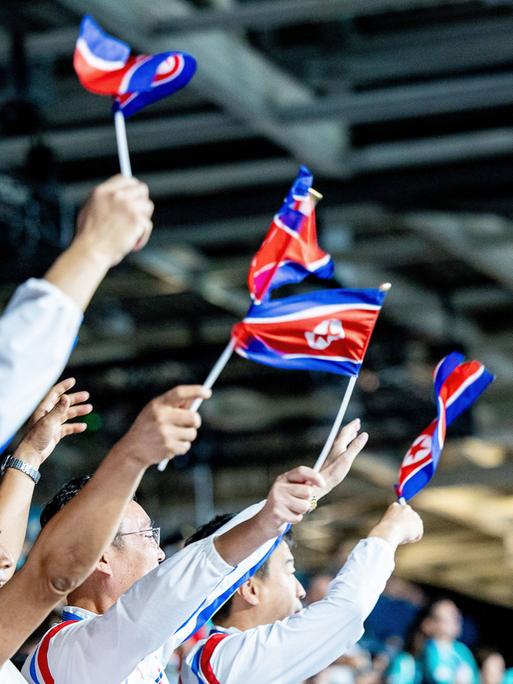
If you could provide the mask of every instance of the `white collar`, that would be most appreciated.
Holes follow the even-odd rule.
[[[79,607],[66,605],[63,609],[63,616],[67,613],[76,616],[80,619],[86,619],[96,617],[98,616],[98,614],[88,610]]]

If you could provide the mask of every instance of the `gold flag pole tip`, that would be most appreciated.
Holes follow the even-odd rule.
[[[323,200],[323,195],[319,192],[316,190],[312,188],[309,188],[308,193],[314,198],[318,201],[320,201],[322,198]]]
[[[378,289],[382,292],[387,292],[391,289],[392,285],[391,283],[387,282],[381,284]]]

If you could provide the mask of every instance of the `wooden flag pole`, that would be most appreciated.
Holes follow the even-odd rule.
[[[132,177],[132,173],[129,153],[127,139],[125,120],[124,116],[119,109],[114,112],[114,120],[117,146],[120,168],[122,175],[126,177]]]
[[[232,337],[229,342],[214,365],[203,384],[207,389],[211,389],[217,379],[233,354],[235,343]],[[197,397],[191,405],[190,410],[194,412],[198,410],[204,400]],[[158,468],[159,472],[163,472],[167,466],[169,459],[164,459],[159,463]]]
[[[358,376],[355,375],[350,377],[347,387],[345,392],[338,412],[330,432],[322,450],[313,468],[317,472],[319,473],[326,460],[332,447],[340,428],[355,386]],[[383,292],[387,292],[391,287],[391,283],[384,283],[377,288]]]

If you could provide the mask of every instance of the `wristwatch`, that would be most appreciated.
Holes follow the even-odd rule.
[[[7,468],[13,468],[18,470],[24,473],[33,480],[36,485],[39,482],[41,475],[38,469],[11,455],[5,456],[5,458],[0,468],[0,475],[3,476]]]

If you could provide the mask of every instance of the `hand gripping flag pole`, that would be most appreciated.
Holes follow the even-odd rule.
[[[352,375],[350,378],[339,409],[327,439],[321,452],[313,467],[314,471],[319,472],[324,464],[330,452],[336,437],[340,429],[358,378],[358,375]],[[377,288],[382,292],[388,292],[391,287],[391,283],[384,283]]]
[[[230,340],[208,375],[203,385],[206,389],[211,389],[218,378],[229,361],[232,355],[236,345],[234,337],[232,335]],[[314,189],[309,187],[303,198],[298,199],[297,195],[293,195],[293,190],[289,193],[291,200],[295,202],[299,205],[302,201],[307,203],[309,214],[304,216],[304,222],[308,221],[313,216],[315,209],[317,203],[322,199],[322,195]],[[203,402],[202,398],[198,398],[191,405],[190,410],[197,411]],[[266,293],[271,286],[271,281],[276,271],[279,267],[279,263],[276,263],[273,274],[267,281],[265,288]],[[158,470],[163,472],[169,463],[169,459],[163,459],[158,466]],[[300,209],[295,211],[300,214]],[[262,298],[264,295],[264,291],[262,291]]]

